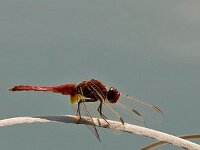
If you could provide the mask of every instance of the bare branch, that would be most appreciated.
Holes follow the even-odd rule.
[[[154,143],[153,143],[142,148],[139,150],[146,150],[155,149],[156,148],[164,145],[168,143],[163,141],[158,141]],[[189,135],[182,135],[177,137],[179,137],[183,139],[199,139],[200,138],[200,134],[193,134]]]
[[[93,118],[95,125],[99,127],[116,129],[116,130],[131,133],[133,133],[145,136],[169,143],[170,143],[177,146],[192,150],[200,150],[200,145],[180,138],[169,134],[154,130],[143,127],[138,126],[130,124],[125,123],[125,125],[121,125],[123,124],[120,122],[110,120],[106,120],[109,122],[109,126],[103,119],[96,118]],[[38,122],[42,123],[47,122],[55,122],[70,123],[74,123],[76,124],[79,119],[79,117],[75,116],[67,115],[65,116],[46,116],[26,117],[19,117],[0,120],[0,127],[4,127],[19,124],[34,123]],[[93,124],[83,117],[79,122],[79,124]],[[112,128],[115,127],[116,127],[117,125],[117,128]]]

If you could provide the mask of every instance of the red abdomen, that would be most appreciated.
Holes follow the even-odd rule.
[[[51,86],[39,86],[25,85],[21,85],[15,86],[12,88],[8,90],[12,91],[44,91],[51,92],[60,93],[64,95],[72,95],[76,93],[76,84],[63,84],[65,85]]]

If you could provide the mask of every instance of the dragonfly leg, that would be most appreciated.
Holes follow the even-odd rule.
[[[80,106],[81,103],[86,102],[93,102],[97,101],[97,100],[89,98],[85,98],[87,99],[82,99],[78,102],[77,115],[79,118],[78,122],[77,123],[78,125],[81,119]]]
[[[108,118],[106,116],[102,114],[102,106],[103,102],[101,101],[100,100],[100,104],[97,110],[102,118],[107,122],[108,125],[109,123],[106,119]]]
[[[78,103],[78,106],[76,114],[78,116],[80,116],[80,100]]]
[[[79,117],[79,121],[78,119],[77,123],[78,125],[81,119],[80,109],[80,105],[82,102],[82,101],[81,99],[78,103],[77,114],[75,114]]]

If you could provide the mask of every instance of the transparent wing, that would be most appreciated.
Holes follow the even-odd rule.
[[[105,104],[105,108],[106,106],[108,110],[109,108],[109,114],[107,115],[108,119],[113,119],[113,115],[114,116],[116,117],[114,119],[123,122],[121,121],[128,123],[132,123],[142,125],[144,125],[144,120],[140,113],[135,109],[130,107],[127,105],[119,102],[115,103],[109,103],[108,100]]]
[[[117,119],[118,120],[124,125],[124,121],[120,114],[118,113],[116,109],[111,106],[110,103],[105,103],[104,107],[105,105],[113,114]],[[106,117],[108,118],[107,115]],[[111,119],[111,118],[110,117],[110,119]]]
[[[123,94],[120,90],[120,100],[116,102],[118,103],[113,104],[113,106],[116,105],[118,105],[116,109],[118,110],[122,110],[121,114],[130,120],[131,116],[130,114],[131,114],[136,117],[136,120],[138,120],[138,119],[144,123],[144,120],[146,123],[146,118],[150,117],[151,119],[153,116],[157,119],[162,120],[164,119],[164,115],[160,108],[154,105],[153,105],[146,101],[138,99],[134,97],[132,97],[126,94]],[[103,83],[107,90],[109,90],[111,86],[110,86],[107,84]],[[127,113],[123,112],[125,109]],[[135,113],[135,115],[132,114]],[[129,114],[128,116],[126,115]],[[153,114],[152,116],[150,115]]]
[[[110,103],[104,103],[103,108],[103,112],[101,113],[105,114],[103,115],[107,117],[107,119],[114,120],[121,122],[121,125],[110,125],[111,128],[110,129],[115,129],[113,130],[114,131],[110,130],[117,135],[119,135],[123,132],[119,132],[122,131],[125,129],[124,120],[124,118],[120,115],[122,114],[119,114],[117,110],[113,107],[112,106]]]
[[[85,117],[86,115],[86,118],[84,119],[88,120],[88,121],[93,123],[94,124],[94,122],[89,112],[85,103],[83,101],[81,104],[81,110],[82,108],[81,114],[82,112]],[[95,135],[97,139],[101,142],[100,137],[96,128],[95,125],[90,125],[86,125],[89,130]]]
[[[143,100],[140,100],[135,98],[128,95],[126,95],[122,94],[122,96],[128,100],[131,100],[137,103],[142,104],[152,109],[156,112],[159,113],[164,119],[164,115],[160,108],[158,108],[158,107]]]
[[[150,125],[160,124],[163,121],[164,117],[163,113],[158,107],[151,104],[143,100],[140,100],[130,96],[121,94],[121,97],[119,101],[119,104],[115,103],[118,105],[122,105],[119,107],[124,107],[127,113],[129,112],[128,119],[131,111],[132,116],[134,116],[138,119],[142,121],[144,123]],[[128,122],[130,120],[129,118]],[[122,108],[121,110],[123,110]]]
[[[86,102],[83,101],[85,101],[85,97],[82,96],[82,97],[81,101],[82,101],[80,104],[80,113],[84,113],[83,114],[86,118],[84,119],[88,120],[88,121],[93,123],[93,125],[86,125],[89,130],[95,135],[97,139],[101,142],[100,137],[94,123],[92,116],[90,114],[89,110],[87,109]],[[81,95],[83,95],[83,93],[82,88],[80,88]]]
[[[122,115],[127,121],[127,122],[131,121],[129,122],[135,122],[137,121],[141,123],[144,123],[144,118],[143,118],[141,113],[133,107],[132,108],[125,104],[118,102],[115,104],[120,108],[118,109],[120,114],[122,114]]]
[[[164,118],[164,115],[160,108],[143,100],[140,100],[136,98],[123,94],[120,90],[120,98],[116,103],[112,104],[111,104],[114,109],[121,115],[125,122],[132,123],[140,124],[140,125],[148,123],[149,124],[161,123]],[[110,86],[107,84],[103,83],[105,87],[109,90]],[[105,102],[109,103],[108,101]]]

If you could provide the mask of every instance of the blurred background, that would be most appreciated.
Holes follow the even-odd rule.
[[[0,0],[0,96],[0,119],[20,116],[53,115],[61,115],[72,114],[69,103],[69,97],[57,94],[29,92],[10,93],[8,89],[17,84],[56,85],[66,83],[74,83],[93,78],[100,80],[140,99],[144,99],[160,107],[164,113],[165,119],[159,124],[154,124],[151,128],[176,135],[200,133],[200,121],[199,117],[200,109],[200,13],[200,2],[183,0],[179,1],[165,1],[109,0],[86,0],[82,1],[76,0],[34,0]],[[69,149],[73,150],[80,149],[84,150],[91,149],[101,150],[112,149],[119,150],[124,149],[139,149],[155,140],[137,135],[126,134],[116,135],[105,129],[98,129],[102,140],[101,144],[83,125],[53,123],[55,124],[41,124],[19,125],[0,128],[0,141],[1,149],[7,150],[14,149],[19,150],[24,149],[35,150],[39,149],[48,150],[52,149],[63,150]],[[168,145],[159,149],[181,149],[170,145]],[[200,139],[194,141],[200,143]]]

